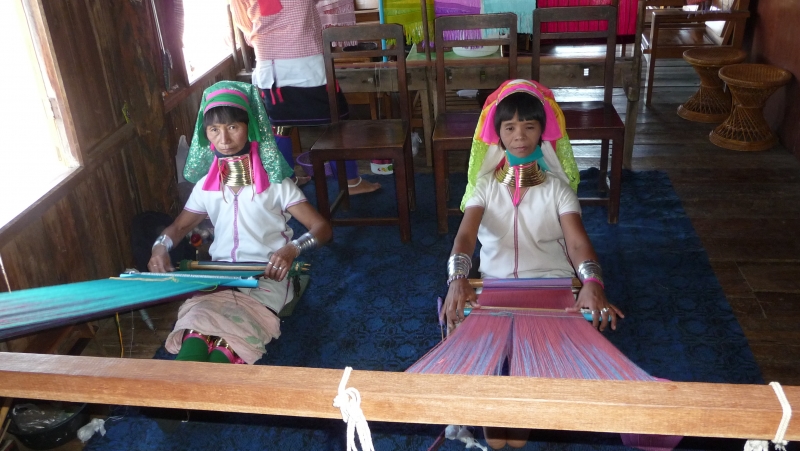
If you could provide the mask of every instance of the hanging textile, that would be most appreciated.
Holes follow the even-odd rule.
[[[635,36],[636,32],[636,23],[638,2],[635,0],[619,0],[618,6],[617,33],[618,36]],[[575,21],[573,22],[554,22],[542,24],[542,32],[589,31],[599,31],[608,29],[606,21]],[[537,0],[537,8],[557,7],[580,6],[589,6],[612,5],[612,0]]]
[[[435,17],[453,15],[476,15],[481,13],[481,0],[434,0]],[[444,32],[443,36],[445,40],[462,39],[482,39],[482,34],[481,30],[449,30]]]
[[[418,0],[385,0],[384,5],[384,13],[385,23],[397,23],[403,25],[406,38],[406,43],[411,43],[415,44],[422,43],[424,34],[423,30],[421,8],[421,2]],[[433,31],[435,14],[433,1],[427,1],[426,3],[429,35],[428,42],[433,42]]]
[[[319,13],[323,30],[326,28],[334,26],[347,26],[356,24],[356,20],[354,0],[323,0],[316,4]],[[333,46],[339,46],[344,47],[355,43],[347,42],[343,43],[335,42]]]
[[[532,12],[536,7],[536,1],[526,0],[483,0],[483,13],[505,13],[510,12],[516,14],[518,22],[517,27],[517,32],[531,34],[532,32]]]

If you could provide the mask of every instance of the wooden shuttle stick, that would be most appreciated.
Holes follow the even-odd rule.
[[[263,271],[267,268],[265,263],[255,262],[250,263],[242,262],[222,262],[204,261],[182,260],[179,266],[179,270],[216,270],[239,271]]]

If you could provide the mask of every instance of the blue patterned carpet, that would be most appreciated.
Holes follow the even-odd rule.
[[[762,383],[760,373],[740,328],[709,265],[708,258],[664,172],[625,172],[619,225],[608,225],[604,207],[585,207],[584,220],[605,272],[608,297],[627,314],[617,331],[605,334],[620,350],[653,376],[679,381]],[[403,371],[440,340],[435,301],[444,288],[445,266],[459,218],[451,218],[450,235],[436,235],[432,176],[417,175],[417,209],[413,214],[412,243],[401,244],[397,227],[336,227],[335,242],[309,256],[311,284],[292,315],[282,323],[282,337],[270,345],[260,364],[393,371]],[[345,450],[345,424],[341,421],[203,412],[193,412],[191,421],[166,427],[153,411],[120,408],[116,411],[124,417],[106,422],[107,435],[94,437],[84,449],[97,450]],[[444,427],[440,426],[370,423],[377,450],[426,450]],[[526,450],[624,450],[617,435],[535,431]],[[355,214],[360,207],[373,212],[394,212],[394,191],[390,178],[375,177],[385,185],[381,192],[353,198]],[[685,438],[679,449],[742,449],[743,441]],[[596,170],[583,173],[582,193],[595,184]],[[464,449],[461,443],[448,442],[442,450]],[[453,185],[463,185],[465,179],[454,176]],[[155,358],[172,358],[161,349]],[[313,183],[304,188],[313,199]]]

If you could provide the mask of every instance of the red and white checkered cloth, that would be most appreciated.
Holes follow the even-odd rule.
[[[282,10],[277,14],[261,17],[257,0],[231,0],[231,6],[234,22],[243,32],[247,41],[255,50],[256,59],[260,61],[306,57],[322,53],[322,23],[314,0],[281,0]]]

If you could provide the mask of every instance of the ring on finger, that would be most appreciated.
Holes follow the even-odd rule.
[[[602,314],[603,313],[607,313],[611,310],[607,307],[605,307],[600,310]]]

